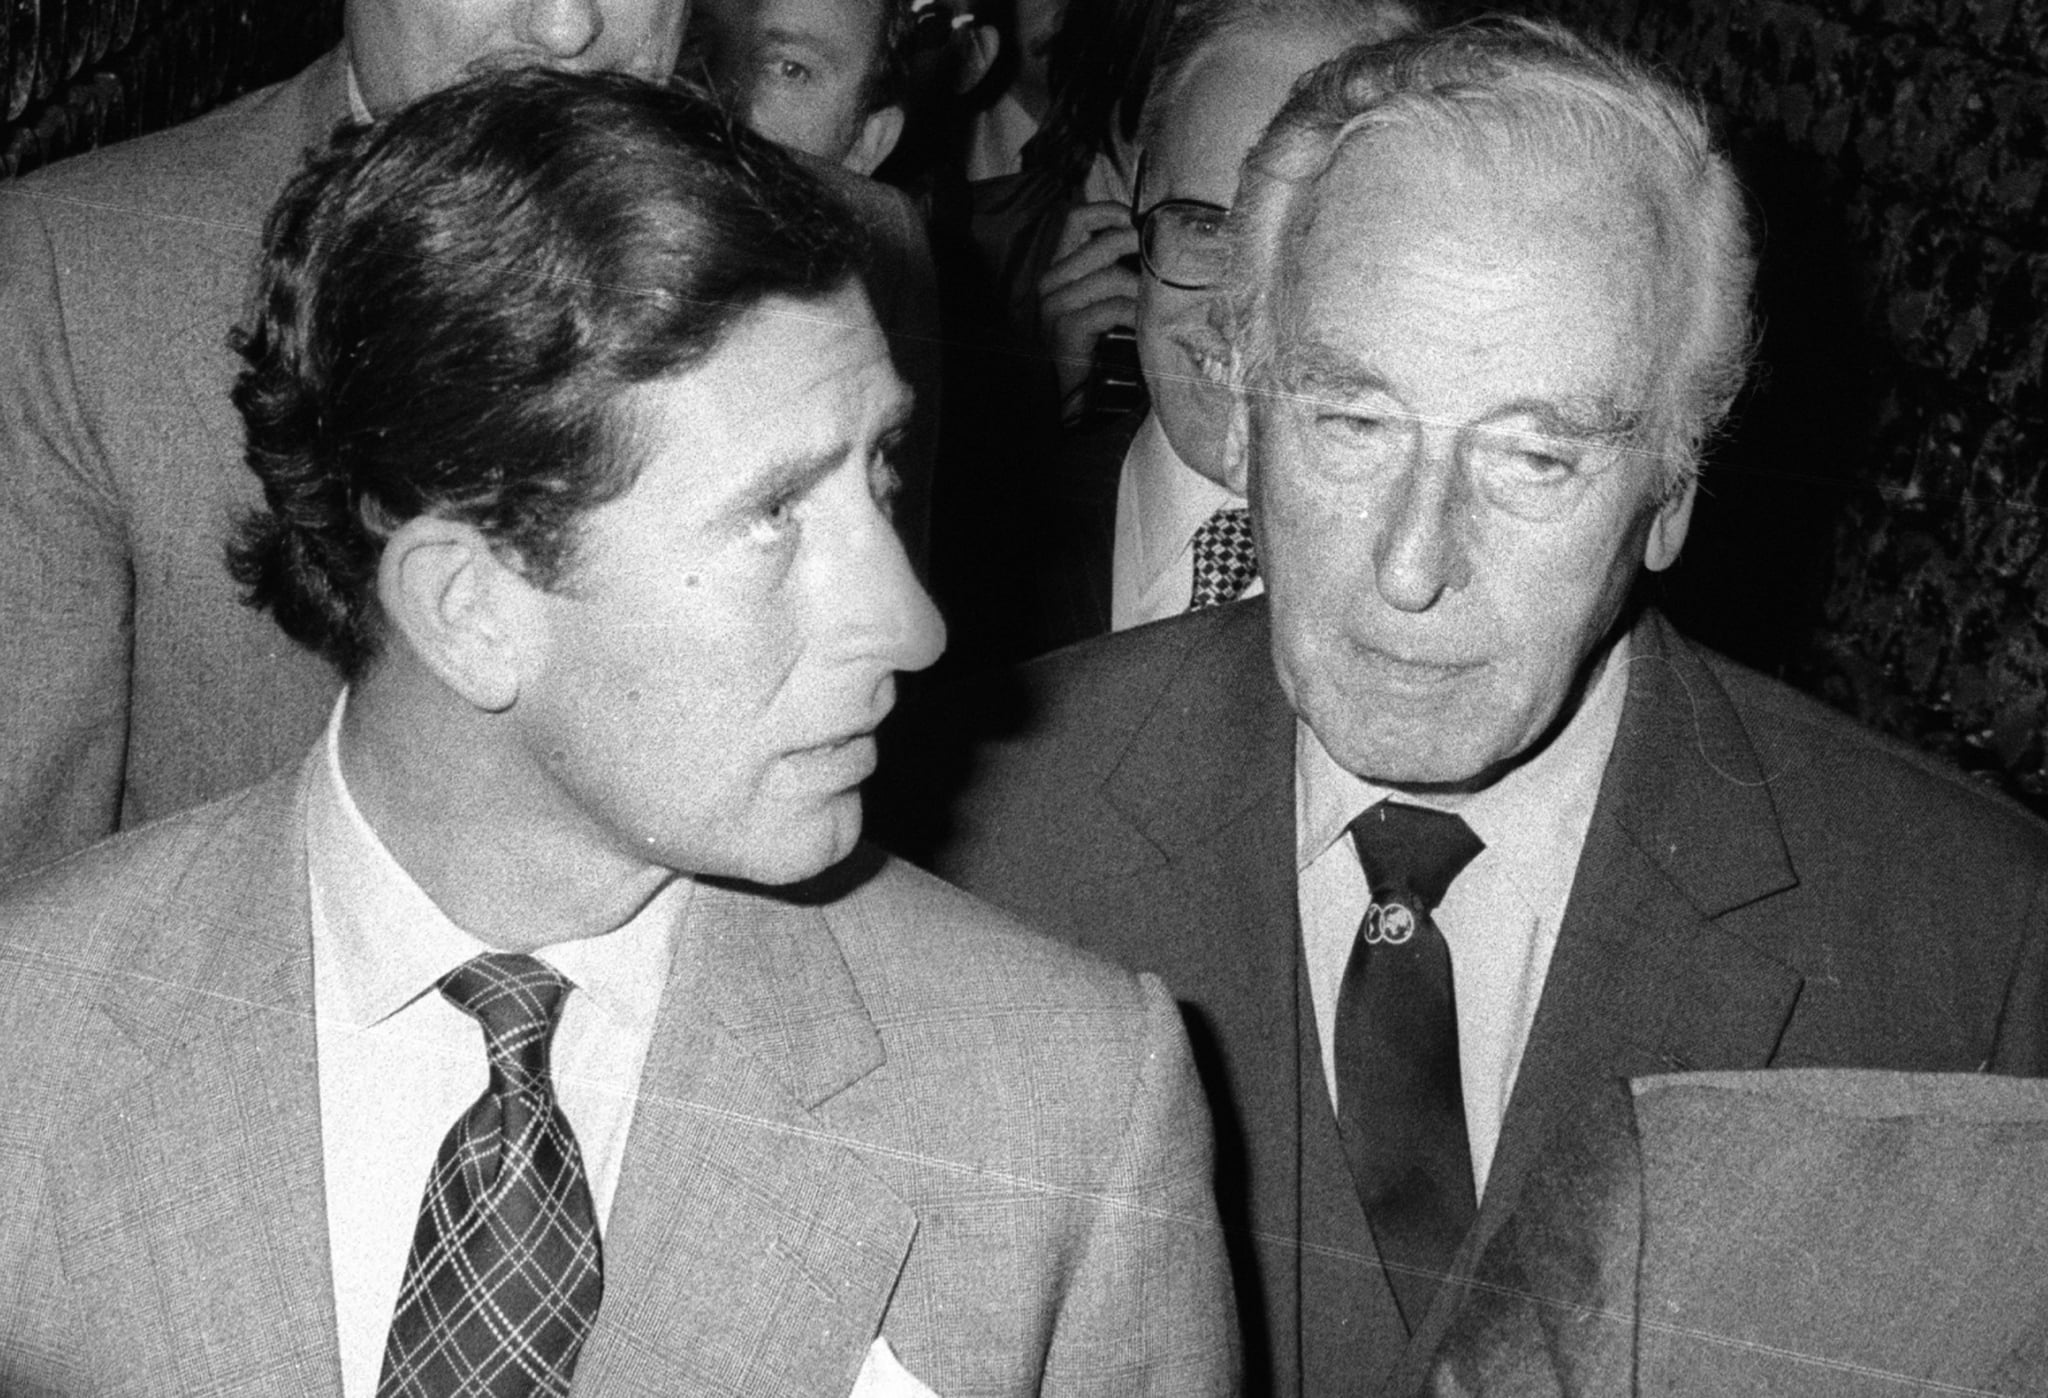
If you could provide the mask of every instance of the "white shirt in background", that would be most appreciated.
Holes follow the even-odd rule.
[[[1111,630],[1123,630],[1187,611],[1193,584],[1193,535],[1220,508],[1245,506],[1245,500],[1189,468],[1174,452],[1155,415],[1148,413],[1126,453],[1119,481],[1112,564],[1111,597]],[[1254,579],[1242,596],[1257,596],[1263,591],[1263,579]]]

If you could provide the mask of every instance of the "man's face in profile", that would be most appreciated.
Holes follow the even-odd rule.
[[[1305,234],[1282,254],[1277,363],[1250,400],[1252,481],[1282,686],[1335,760],[1358,775],[1394,785],[1481,784],[1546,733],[1617,616],[1640,566],[1667,567],[1682,544],[1691,491],[1666,492],[1666,466],[1631,435],[1652,409],[1662,348],[1648,220],[1612,187],[1547,175],[1530,159],[1479,164],[1416,137],[1359,137],[1325,175]]]
[[[658,80],[671,72],[688,9],[688,0],[347,0],[345,27],[358,83],[370,111],[379,115],[485,67],[539,64],[582,71],[609,70]]]
[[[882,0],[699,0],[692,43],[700,47],[711,80],[754,131],[782,145],[840,164],[856,153],[867,122],[867,82],[875,70],[882,33]],[[860,171],[869,174],[879,158]]]
[[[577,840],[671,869],[784,883],[817,872],[850,851],[861,826],[858,786],[875,765],[874,729],[894,703],[893,672],[927,667],[943,647],[943,625],[913,576],[885,508],[895,480],[888,458],[912,407],[863,294],[850,288],[815,302],[770,298],[745,316],[706,360],[682,375],[631,389],[618,404],[617,441],[644,464],[632,489],[579,521],[575,562],[557,590],[533,593],[530,653],[513,714],[522,742],[560,802],[549,815]]]

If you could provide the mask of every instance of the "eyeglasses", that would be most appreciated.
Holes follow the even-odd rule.
[[[1146,271],[1165,286],[1188,290],[1207,290],[1222,281],[1228,264],[1228,241],[1224,233],[1228,207],[1194,199],[1165,199],[1140,212],[1137,203],[1144,176],[1144,159],[1141,154],[1135,174],[1131,222],[1139,233],[1141,260]]]

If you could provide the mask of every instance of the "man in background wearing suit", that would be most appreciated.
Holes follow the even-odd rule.
[[[1811,1065],[2042,1072],[2048,830],[1960,777],[1684,640],[1641,598],[1642,577],[1678,559],[1702,446],[1742,382],[1754,261],[1733,173],[1692,102],[1645,69],[1549,27],[1502,21],[1356,50],[1306,79],[1248,159],[1232,216],[1230,477],[1246,486],[1268,596],[1116,636],[1028,668],[997,732],[985,736],[938,867],[1000,903],[1169,982],[1183,1002],[1219,1132],[1219,1199],[1232,1243],[1253,1393],[1381,1393],[1406,1349],[1426,1350],[1446,1311],[1436,1283],[1510,1213],[1533,1153],[1599,1083],[1639,1073]]]
[[[0,475],[0,870],[23,866],[252,782],[292,760],[316,732],[336,690],[332,673],[238,604],[220,564],[232,519],[257,502],[228,395],[237,367],[225,338],[247,303],[262,218],[307,149],[321,146],[337,123],[380,116],[481,66],[532,63],[662,78],[673,69],[688,0],[346,0],[343,44],[296,76],[187,125],[81,157],[3,188],[0,195]],[[885,328],[908,332],[906,373],[922,394],[936,377],[930,267],[897,261],[908,216],[879,186],[845,175],[839,191],[880,230],[869,288]]]
[[[324,734],[294,770],[17,879],[0,902],[0,1389],[11,1395],[125,1392],[436,1395],[602,1393],[1224,1395],[1234,1390],[1233,1327],[1199,1091],[1175,1007],[1159,985],[1078,954],[857,843],[860,793],[897,672],[929,665],[943,638],[887,514],[911,402],[857,281],[850,217],[811,175],[695,97],[622,77],[525,70],[465,82],[337,142],[292,183],[270,224],[237,400],[266,500],[233,549],[251,598],[348,681]]]

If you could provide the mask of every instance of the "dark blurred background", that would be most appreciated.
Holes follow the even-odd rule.
[[[1701,92],[1723,125],[1759,214],[1763,253],[1759,370],[1710,466],[1686,558],[1661,584],[1665,604],[1699,637],[1888,731],[1948,757],[2048,814],[2048,326],[2048,0],[1570,0],[1488,7],[1454,4],[1452,14],[1499,7],[1555,15],[1655,59]],[[301,67],[339,36],[339,0],[0,0],[0,178],[189,117]]]

